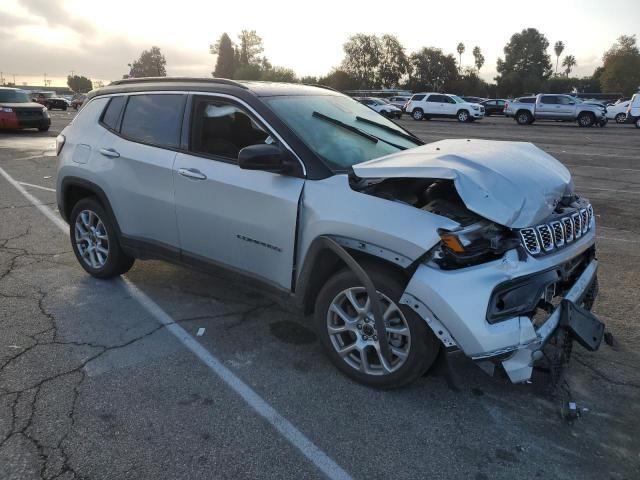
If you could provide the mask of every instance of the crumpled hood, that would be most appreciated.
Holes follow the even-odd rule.
[[[552,213],[559,199],[573,192],[573,183],[569,171],[558,161],[531,143],[517,142],[454,139],[439,141],[358,164],[353,166],[354,173],[360,178],[427,178],[452,180],[458,193],[468,209],[483,217],[510,228],[523,228],[540,222]]]

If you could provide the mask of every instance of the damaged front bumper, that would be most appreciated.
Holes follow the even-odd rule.
[[[513,383],[525,382],[531,378],[534,363],[543,356],[542,349],[560,326],[566,327],[583,346],[590,349],[598,348],[603,332],[603,325],[595,316],[579,306],[596,280],[598,263],[594,256],[595,228],[569,248],[541,258],[528,257],[525,261],[519,260],[515,250],[506,253],[501,260],[457,270],[441,270],[425,265],[419,267],[410,281],[400,301],[408,305],[424,319],[447,348],[458,348],[484,368],[500,363]],[[566,275],[567,264],[572,268],[569,285],[565,277],[561,301],[554,306],[547,302],[550,314],[542,323],[533,320],[531,314],[519,314],[493,321],[490,317],[491,305],[497,290],[506,283],[512,282],[516,284],[524,279],[540,277],[554,279]],[[544,285],[541,300],[545,301],[546,289]],[[539,283],[533,283],[538,289]]]

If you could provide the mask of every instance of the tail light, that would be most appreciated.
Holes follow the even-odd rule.
[[[62,149],[65,143],[66,139],[64,135],[60,134],[56,137],[56,155],[58,155],[59,156]]]

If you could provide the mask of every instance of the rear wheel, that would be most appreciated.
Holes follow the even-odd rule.
[[[412,114],[412,118],[417,121],[419,121],[423,119],[424,115],[423,109],[417,108],[413,110]]]
[[[516,118],[517,123],[520,125],[527,125],[531,123],[532,123],[533,117],[530,112],[529,112],[525,110],[517,113],[515,118]]]
[[[468,122],[470,118],[469,112],[466,110],[459,110],[457,114],[457,118],[459,122]]]
[[[616,123],[617,123],[621,124],[626,122],[626,114],[624,113],[620,113],[616,115],[615,118]]]
[[[67,109],[67,105],[63,105],[62,108],[63,111],[66,111]]]
[[[640,128],[640,117],[638,117],[635,121],[635,126],[636,128]]]
[[[91,275],[98,278],[108,278],[120,275],[127,272],[134,263],[134,259],[126,255],[122,250],[119,244],[115,227],[103,207],[95,197],[90,197],[79,200],[72,210],[69,220],[70,228],[70,238],[75,255],[82,267]]]
[[[46,125],[48,126],[44,126],[38,127],[38,129],[39,131],[44,132],[49,130],[50,126]]]
[[[584,112],[580,113],[577,119],[578,125],[581,127],[588,127],[592,126],[595,122],[595,116],[590,112]]]
[[[372,266],[368,272],[378,292],[384,315],[387,340],[391,349],[391,357],[388,361],[382,355],[368,295],[363,285],[351,270],[341,270],[328,280],[321,290],[316,301],[314,322],[323,347],[334,365],[347,376],[360,383],[374,387],[387,389],[400,387],[413,381],[425,373],[433,363],[440,349],[440,343],[424,321],[410,308],[398,302],[404,289],[401,276],[388,269]]]

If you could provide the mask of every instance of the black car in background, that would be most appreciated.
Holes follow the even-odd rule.
[[[40,104],[32,101],[27,93],[21,90],[13,88],[0,87],[0,130],[7,129],[37,128],[41,131],[48,131],[51,121],[47,109]]]
[[[502,99],[490,99],[479,103],[485,107],[485,116],[498,115],[504,115],[504,111],[506,102],[506,100]]]
[[[70,104],[65,98],[57,96],[56,92],[45,91],[40,92],[33,92],[33,101],[45,106],[50,110],[56,109],[67,110]]]

